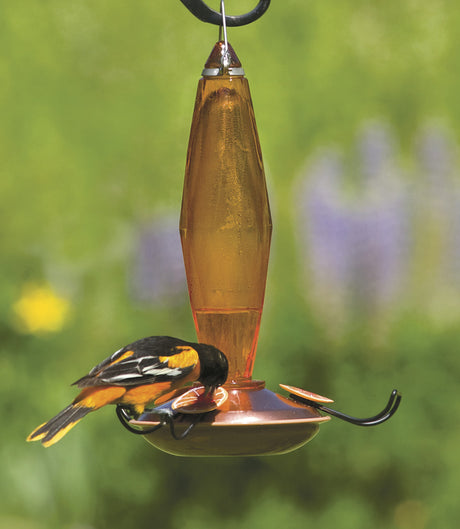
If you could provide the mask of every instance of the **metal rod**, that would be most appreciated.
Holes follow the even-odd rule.
[[[376,415],[368,418],[357,418],[332,409],[319,403],[297,395],[290,394],[290,397],[299,402],[307,404],[335,417],[359,426],[374,426],[382,423],[391,418],[398,409],[402,396],[396,389],[394,389],[387,404],[383,410]]]
[[[227,28],[225,10],[225,1],[221,0],[221,7],[222,21],[222,25],[224,40],[224,58],[228,53],[228,47]]]

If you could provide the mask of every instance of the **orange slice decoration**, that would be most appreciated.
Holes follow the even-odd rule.
[[[289,393],[308,400],[319,403],[329,403],[334,402],[333,400],[311,392],[295,387],[283,384],[279,384],[281,388]]]
[[[228,399],[228,393],[224,388],[220,387],[216,389],[213,393],[205,395],[205,390],[204,386],[199,386],[188,391],[173,401],[172,406],[171,404],[172,409],[180,413],[189,414],[195,414],[204,413],[216,410],[219,407]]]

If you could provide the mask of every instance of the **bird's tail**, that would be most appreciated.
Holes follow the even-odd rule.
[[[47,422],[38,427],[27,437],[27,441],[36,441],[40,440],[45,447],[50,446],[58,441],[86,415],[95,409],[94,407],[88,407],[77,404],[71,404],[54,417]]]

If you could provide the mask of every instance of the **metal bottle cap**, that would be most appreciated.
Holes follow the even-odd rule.
[[[233,76],[244,76],[245,72],[235,52],[229,43],[227,51],[225,49],[225,45],[224,41],[218,41],[215,45],[208,59],[202,72],[203,76],[209,77],[226,75]]]

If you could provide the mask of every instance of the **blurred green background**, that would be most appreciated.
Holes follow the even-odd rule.
[[[382,408],[394,386],[404,394],[401,408],[392,420],[372,430],[334,420],[308,445],[283,457],[199,459],[177,458],[156,450],[121,428],[111,407],[90,416],[57,445],[49,449],[24,442],[29,431],[64,407],[76,394],[69,384],[120,346],[147,335],[164,334],[195,339],[178,242],[177,228],[187,143],[197,82],[203,65],[217,38],[217,29],[194,18],[178,0],[123,2],[111,0],[2,0],[0,23],[0,187],[1,193],[0,354],[2,429],[0,448],[0,529],[198,528],[216,526],[225,528],[412,529],[456,527],[460,514],[458,498],[460,466],[457,388],[460,371],[460,181],[457,155],[460,130],[460,56],[458,52],[460,5],[446,0],[328,1],[274,0],[266,15],[251,26],[229,29],[229,39],[243,63],[251,87],[271,198],[274,232],[265,307],[254,374],[275,391],[281,382],[333,397],[337,408],[358,416],[372,415]],[[246,12],[256,3],[248,0],[226,0],[227,14]]]

